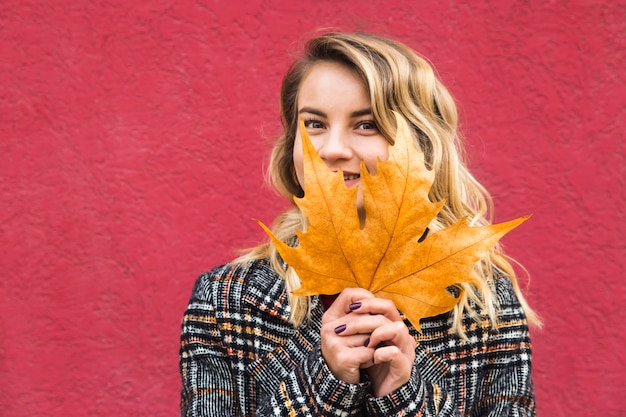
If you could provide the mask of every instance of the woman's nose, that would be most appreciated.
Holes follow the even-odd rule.
[[[319,149],[317,150],[319,155],[322,159],[330,161],[344,159],[350,159],[352,156],[352,150],[349,135],[344,132],[330,130],[326,135]]]

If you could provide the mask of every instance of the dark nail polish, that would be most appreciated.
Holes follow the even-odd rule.
[[[342,332],[346,330],[346,324],[341,324],[343,325],[337,326],[334,330],[334,331],[336,334],[340,334]]]
[[[359,309],[361,306],[362,305],[361,302],[355,302],[349,305],[349,310],[353,311]]]

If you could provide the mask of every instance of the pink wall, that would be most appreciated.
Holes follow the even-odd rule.
[[[5,417],[33,415],[75,416],[176,415],[180,385],[177,364],[179,322],[197,274],[233,257],[234,249],[248,246],[265,237],[252,218],[269,222],[284,205],[263,184],[262,169],[271,136],[278,130],[277,98],[280,79],[298,36],[322,26],[367,30],[401,39],[428,56],[459,101],[474,173],[494,192],[498,221],[533,212],[531,220],[505,238],[506,247],[532,274],[529,299],[545,318],[545,329],[532,331],[535,351],[534,373],[540,416],[624,416],[626,289],[624,283],[625,188],[626,6],[625,1],[475,2],[471,8],[458,1],[320,1],[308,3],[289,1],[58,1],[50,2],[4,2],[0,7],[0,271],[0,412]]]

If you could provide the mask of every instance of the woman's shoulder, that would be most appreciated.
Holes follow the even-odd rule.
[[[233,296],[240,296],[249,285],[261,285],[273,283],[279,278],[276,273],[272,268],[267,258],[262,258],[243,262],[236,260],[217,266],[210,270],[201,274],[196,280],[192,293],[192,298],[203,300],[214,299],[219,294],[219,299],[225,294]]]
[[[261,314],[267,313],[282,319],[289,316],[288,296],[284,280],[276,272],[267,258],[242,261],[236,260],[216,267],[211,270],[200,275],[197,279],[192,292],[190,303],[204,306],[213,310],[233,312],[249,308]]]
[[[500,308],[509,307],[520,307],[520,303],[512,280],[510,276],[500,271],[496,271],[494,274],[494,279],[495,295],[497,300],[497,304]]]

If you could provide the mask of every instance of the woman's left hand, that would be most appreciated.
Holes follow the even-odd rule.
[[[352,311],[353,314],[383,315],[390,321],[375,329],[371,334],[366,346],[373,350],[373,365],[366,369],[372,385],[373,393],[376,397],[387,395],[405,384],[410,378],[415,358],[416,341],[410,334],[395,305],[392,301],[380,298],[369,298],[361,301],[361,307]]]

